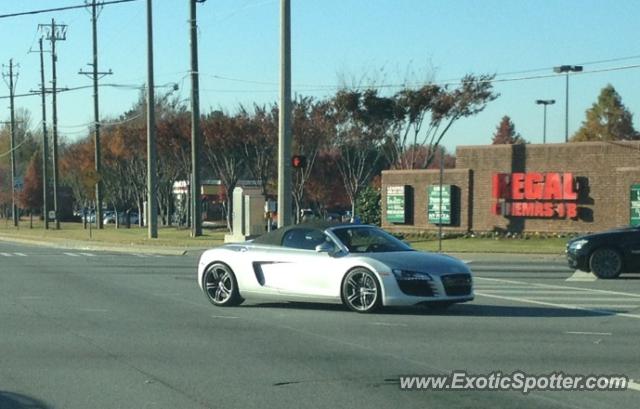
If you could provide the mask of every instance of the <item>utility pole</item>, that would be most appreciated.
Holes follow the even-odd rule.
[[[191,195],[191,233],[192,237],[202,236],[202,230],[200,190],[200,149],[201,144],[200,137],[199,83],[198,72],[198,61],[197,28],[196,3],[205,1],[203,0],[188,0],[190,8],[190,37],[191,59],[191,138],[191,156],[192,170],[190,191]]]
[[[147,61],[148,65],[147,80],[147,179],[147,212],[148,238],[158,238],[157,218],[156,195],[157,180],[156,175],[157,148],[156,145],[154,82],[153,59],[153,40],[152,17],[152,0],[147,0]]]
[[[42,37],[39,40],[40,62],[41,86],[42,114],[43,137],[42,152],[42,161],[43,159],[42,167],[43,189],[43,210],[44,228],[46,231],[49,227],[48,218],[48,144],[46,120],[46,95],[45,84],[44,63]]]
[[[15,123],[14,100],[15,89],[14,87],[13,60],[10,58],[9,65],[8,83],[10,94],[10,147],[11,169],[12,200],[12,217],[14,226],[18,227],[19,218],[17,213],[16,194],[16,171],[15,150],[16,146],[15,139]]]
[[[290,0],[281,0],[281,42],[280,87],[279,128],[278,155],[278,227],[286,226],[291,224],[292,217],[291,212],[292,199],[291,184],[291,147],[292,143],[291,130],[291,52],[290,29]]]
[[[55,218],[55,228],[60,229],[59,211],[58,204],[58,180],[57,123],[57,87],[56,64],[57,57],[56,52],[55,45],[57,41],[62,41],[66,40],[67,25],[61,24],[56,25],[55,21],[53,18],[50,25],[40,23],[39,28],[45,31],[47,40],[51,41],[52,71],[52,143],[53,179],[53,203]]]
[[[98,84],[99,78],[112,74],[111,69],[107,72],[98,72],[98,65],[97,27],[97,7],[96,0],[92,0],[92,29],[93,51],[93,60],[91,65],[93,69],[90,73],[80,70],[79,74],[91,76],[93,80],[94,118],[94,133],[95,165],[96,178],[95,191],[95,201],[96,205],[95,214],[97,229],[103,229],[102,208],[101,152],[100,139],[99,97],[98,96]]]

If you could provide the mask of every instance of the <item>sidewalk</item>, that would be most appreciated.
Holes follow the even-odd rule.
[[[54,238],[47,239],[49,240],[26,238],[4,235],[0,233],[0,241],[4,241],[18,243],[65,249],[92,251],[107,251],[129,253],[158,254],[165,255],[184,255],[198,253],[214,246],[186,247],[174,246],[136,245],[129,243],[117,244],[86,240],[70,240]],[[509,263],[518,262],[565,264],[567,260],[563,254],[557,254],[485,253],[457,252],[444,252],[444,253],[463,260],[471,260],[475,262]]]

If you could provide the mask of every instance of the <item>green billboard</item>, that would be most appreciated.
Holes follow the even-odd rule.
[[[440,224],[447,225],[451,224],[451,202],[452,192],[451,185],[432,185],[427,188],[428,205],[427,203],[428,218],[428,222],[432,224]]]
[[[636,184],[631,186],[630,203],[630,223],[632,226],[636,226],[640,225],[640,184]]]
[[[406,219],[406,207],[407,203],[406,196],[406,186],[387,186],[386,193],[386,220],[391,223],[405,223]]]

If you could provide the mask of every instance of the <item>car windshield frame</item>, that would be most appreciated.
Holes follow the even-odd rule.
[[[329,230],[342,247],[352,254],[379,253],[399,252],[404,251],[416,251],[411,246],[395,237],[387,232],[375,226],[365,225],[342,225]]]

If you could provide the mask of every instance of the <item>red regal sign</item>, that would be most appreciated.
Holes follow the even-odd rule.
[[[492,197],[497,200],[492,207],[492,213],[498,215],[522,217],[557,218],[577,218],[577,196],[576,185],[572,173],[545,173],[531,172],[529,173],[514,173],[510,174],[498,173],[493,175]]]

